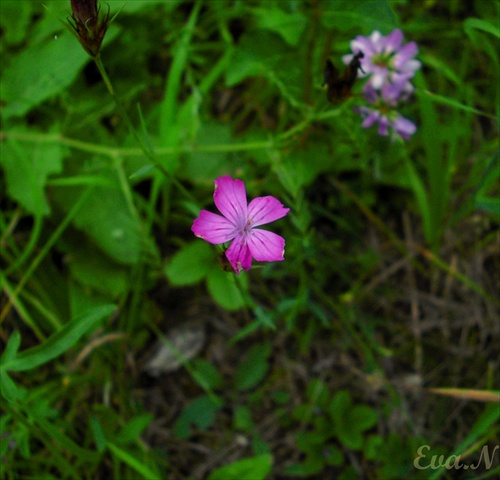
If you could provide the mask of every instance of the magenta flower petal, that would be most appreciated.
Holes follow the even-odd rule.
[[[280,261],[284,259],[284,239],[276,234],[253,228],[256,226],[269,223],[285,216],[291,210],[285,207],[275,198],[271,196],[259,197],[253,200],[247,205],[245,184],[239,179],[234,180],[229,176],[218,177],[215,183],[214,201],[222,216],[203,210],[193,223],[192,230],[195,235],[211,243],[220,244],[232,241],[225,254],[237,274],[243,269],[248,270],[252,267],[252,257],[259,261]]]
[[[248,241],[248,247],[253,257],[258,261],[265,261],[269,262],[276,261],[280,261],[284,260],[284,251],[285,241],[281,236],[269,231],[258,229],[253,229],[252,235]]]
[[[252,255],[248,244],[246,239],[244,235],[240,235],[235,238],[225,253],[227,258],[236,272],[236,273],[240,273],[241,269],[247,271],[251,268],[252,262]]]
[[[246,191],[244,182],[238,179],[233,180],[230,176],[225,176],[223,177],[219,177],[215,182],[214,202],[218,209],[222,214],[225,217],[237,227],[242,227],[246,224],[247,210],[247,206]]]
[[[195,219],[191,229],[196,236],[203,239],[212,244],[221,244],[230,241],[236,236],[237,232],[234,225],[227,219],[221,216],[205,210],[201,210],[199,217]]]
[[[258,197],[252,200],[248,206],[248,217],[249,225],[253,227],[269,223],[284,217],[290,209],[284,207],[282,203],[272,196],[266,196],[264,197]]]

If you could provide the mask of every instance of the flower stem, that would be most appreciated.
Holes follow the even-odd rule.
[[[110,79],[103,64],[100,53],[98,53],[94,58],[95,63],[102,77],[108,91],[112,97],[130,132],[146,156],[173,184],[185,197],[196,203],[197,203],[195,199],[191,194],[157,159],[154,152],[139,135],[133,125],[127,113],[122,105],[120,100],[116,94]]]

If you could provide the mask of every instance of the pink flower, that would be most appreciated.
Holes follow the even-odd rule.
[[[195,235],[212,244],[220,244],[233,241],[224,254],[238,275],[242,268],[247,271],[251,268],[253,258],[258,261],[284,261],[284,239],[276,234],[265,230],[254,228],[271,222],[283,217],[289,212],[289,208],[285,208],[277,199],[271,196],[257,197],[247,204],[246,191],[244,182],[238,179],[233,180],[231,176],[223,176],[215,180],[214,203],[223,216],[205,210],[201,210],[199,217],[195,219],[191,229]]]

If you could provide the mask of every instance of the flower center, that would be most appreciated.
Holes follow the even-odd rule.
[[[391,53],[384,52],[377,54],[373,55],[372,59],[372,63],[377,66],[387,68],[391,67],[391,61],[393,57],[395,52],[389,52]]]

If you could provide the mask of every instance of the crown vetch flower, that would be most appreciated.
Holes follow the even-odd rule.
[[[227,175],[220,177],[215,181],[214,202],[222,216],[205,210],[201,210],[199,217],[195,219],[191,229],[196,236],[212,244],[221,244],[232,241],[229,247],[225,252],[226,256],[236,273],[240,274],[241,269],[248,271],[251,267],[253,259],[267,262],[284,260],[284,252],[285,240],[280,236],[272,232],[256,228],[255,227],[269,223],[284,217],[291,210],[285,207],[273,196],[257,197],[247,204],[246,189],[243,181]]]
[[[364,106],[358,107],[356,109],[364,119],[361,125],[364,128],[368,128],[378,122],[378,134],[382,136],[388,136],[389,132],[394,133],[407,140],[415,133],[416,127],[414,123],[399,114],[397,110],[398,98],[401,94],[400,91],[406,86],[402,84],[400,85],[387,85],[380,91],[375,89],[369,85],[365,86],[364,91],[365,98],[373,105],[373,108]]]
[[[364,56],[361,60],[361,65],[365,74],[370,76],[369,83],[375,89],[380,89],[385,85],[392,83],[409,83],[409,79],[412,78],[421,65],[419,61],[414,59],[418,52],[418,48],[416,42],[409,42],[403,46],[403,32],[399,29],[395,29],[386,36],[381,35],[379,31],[374,31],[369,37],[357,36],[351,43],[351,48],[354,53],[343,57],[344,63],[348,64],[356,52],[362,51]],[[405,90],[411,87],[407,86]]]
[[[92,57],[96,57],[99,52],[103,40],[108,26],[109,16],[109,11],[99,19],[99,13],[98,0],[71,0],[72,16],[74,25],[70,22],[76,33],[79,41],[83,47]]]

